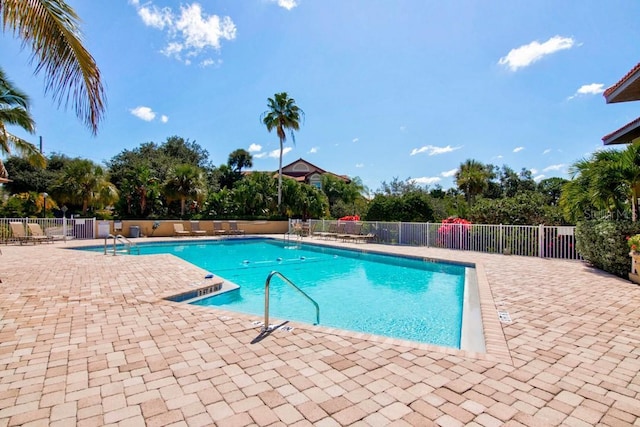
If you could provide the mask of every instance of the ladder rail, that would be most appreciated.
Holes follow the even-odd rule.
[[[118,243],[122,244],[125,248],[126,254],[131,254],[131,247],[135,248],[138,255],[140,254],[139,248],[136,244],[120,234],[117,235],[109,234],[105,236],[104,245],[104,254],[107,255],[107,242],[109,238],[113,239],[113,244],[112,255],[116,256],[118,251],[117,248]]]
[[[265,282],[265,318],[263,328],[262,327],[263,332],[268,331],[269,327],[269,291],[271,279],[275,276],[277,276],[286,283],[295,289],[314,305],[316,312],[316,324],[320,324],[319,304],[314,300],[294,283],[289,279],[281,273],[277,271],[272,271],[268,276]]]

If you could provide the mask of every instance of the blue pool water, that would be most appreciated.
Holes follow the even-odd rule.
[[[465,266],[428,262],[420,260],[310,245],[287,246],[283,242],[269,239],[232,239],[205,242],[187,242],[139,246],[141,254],[171,253],[240,286],[238,290],[192,302],[196,305],[218,307],[228,310],[263,316],[265,280],[271,271],[276,270],[286,276],[320,305],[320,325],[459,348],[461,332]],[[284,319],[315,323],[315,308],[309,301],[275,276],[270,284],[270,316],[273,322]]]

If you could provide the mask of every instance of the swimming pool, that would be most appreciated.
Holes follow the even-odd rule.
[[[287,277],[320,305],[320,325],[342,329],[451,347],[460,348],[465,284],[465,265],[429,262],[423,260],[305,244],[290,245],[274,239],[230,239],[201,242],[185,242],[166,244],[140,245],[140,254],[171,253],[240,286],[237,290],[192,301],[194,305],[216,307],[263,317],[265,280],[270,272],[275,270]],[[285,319],[315,324],[315,309],[311,303],[279,279],[273,278],[270,287],[270,314],[273,319]]]

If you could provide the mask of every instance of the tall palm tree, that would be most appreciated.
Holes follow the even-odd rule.
[[[35,133],[35,124],[28,110],[29,104],[28,96],[12,85],[12,82],[7,79],[2,69],[0,69],[0,154],[4,155],[12,153],[12,147],[22,157],[28,160],[32,165],[42,167],[46,166],[46,159],[37,149],[33,144],[8,132],[6,128],[7,125],[16,125],[31,133]],[[8,174],[1,159],[0,160],[0,178],[8,179]]]
[[[181,216],[184,216],[186,200],[190,198],[200,203],[206,197],[206,186],[204,174],[201,169],[196,166],[188,164],[181,164],[170,169],[164,187],[165,193],[168,200],[180,200],[181,204]]]
[[[7,29],[22,40],[24,46],[30,47],[33,53],[31,59],[36,64],[35,73],[45,72],[45,92],[50,92],[59,105],[72,103],[77,116],[96,134],[98,126],[105,109],[105,96],[100,73],[94,59],[82,44],[78,17],[72,8],[63,0],[0,0],[0,15],[2,19],[3,29]]]
[[[462,163],[455,175],[455,181],[457,186],[465,195],[467,201],[470,205],[474,201],[476,196],[483,193],[488,188],[490,179],[494,176],[492,171],[487,166],[482,163],[472,159],[469,159]]]
[[[282,165],[283,145],[286,140],[286,130],[289,130],[292,139],[295,144],[295,138],[294,131],[299,130],[300,120],[304,118],[304,111],[297,106],[293,98],[289,98],[286,92],[274,94],[274,98],[268,98],[267,102],[268,110],[262,114],[261,119],[269,132],[275,129],[279,139],[280,145],[278,180],[278,208],[280,209],[282,201]]]

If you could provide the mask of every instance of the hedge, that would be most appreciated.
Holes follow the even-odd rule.
[[[627,237],[640,233],[640,222],[601,220],[586,220],[578,223],[576,227],[576,248],[586,261],[595,267],[627,279],[631,263],[629,255],[629,248],[627,242]]]

